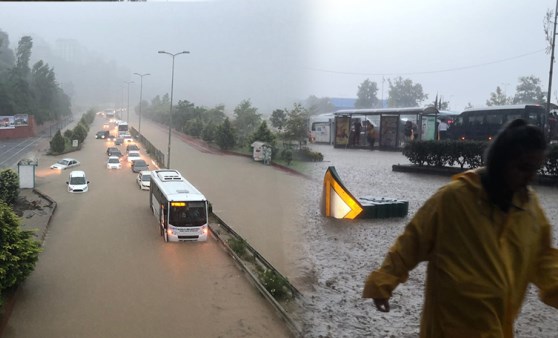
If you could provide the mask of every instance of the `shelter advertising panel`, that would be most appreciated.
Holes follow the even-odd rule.
[[[349,141],[350,125],[350,117],[344,116],[340,116],[335,118],[335,146],[347,146]]]
[[[380,131],[380,147],[395,148],[397,145],[397,135],[399,119],[399,116],[382,116],[380,123],[381,124]]]

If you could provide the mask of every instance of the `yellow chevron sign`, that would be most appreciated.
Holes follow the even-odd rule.
[[[339,219],[354,219],[364,210],[358,201],[343,185],[334,167],[329,166],[324,177],[322,200],[322,213],[327,217],[333,217]]]

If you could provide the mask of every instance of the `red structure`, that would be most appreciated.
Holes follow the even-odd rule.
[[[0,139],[11,139],[20,138],[35,137],[37,133],[37,128],[35,120],[33,115],[28,115],[28,124],[24,126],[17,126],[14,128],[10,128],[0,129]]]

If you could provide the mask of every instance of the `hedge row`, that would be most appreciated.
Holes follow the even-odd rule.
[[[412,164],[419,166],[450,167],[459,167],[463,169],[473,169],[484,165],[484,153],[488,143],[483,141],[455,141],[447,140],[445,141],[417,141],[406,144],[403,149],[403,155],[407,157]],[[558,145],[553,144],[548,147],[548,154],[543,167],[539,170],[539,174],[549,176],[558,176]]]

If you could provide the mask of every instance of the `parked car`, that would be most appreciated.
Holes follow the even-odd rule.
[[[108,138],[110,134],[109,131],[104,130],[102,131],[98,131],[96,134],[95,138],[98,139],[104,139]]]
[[[149,171],[140,171],[137,176],[136,180],[140,189],[143,190],[150,190],[151,172]]]
[[[68,187],[68,192],[77,193],[83,193],[88,191],[88,184],[90,183],[87,179],[86,175],[84,171],[72,171],[69,176],[68,182],[67,180],[66,183]]]
[[[131,165],[133,161],[141,159],[141,156],[139,151],[129,151],[127,155],[127,160]]]
[[[122,153],[121,152],[118,148],[114,147],[108,147],[106,152],[108,156],[113,156],[122,157]]]
[[[50,169],[56,169],[63,170],[80,165],[80,163],[78,160],[71,158],[65,158],[60,160],[54,164],[50,166]]]
[[[120,158],[117,156],[109,156],[106,164],[107,169],[121,169],[121,165]]]
[[[141,171],[143,171],[148,170],[148,166],[150,166],[142,159],[132,160],[131,170],[136,173],[138,173]]]

